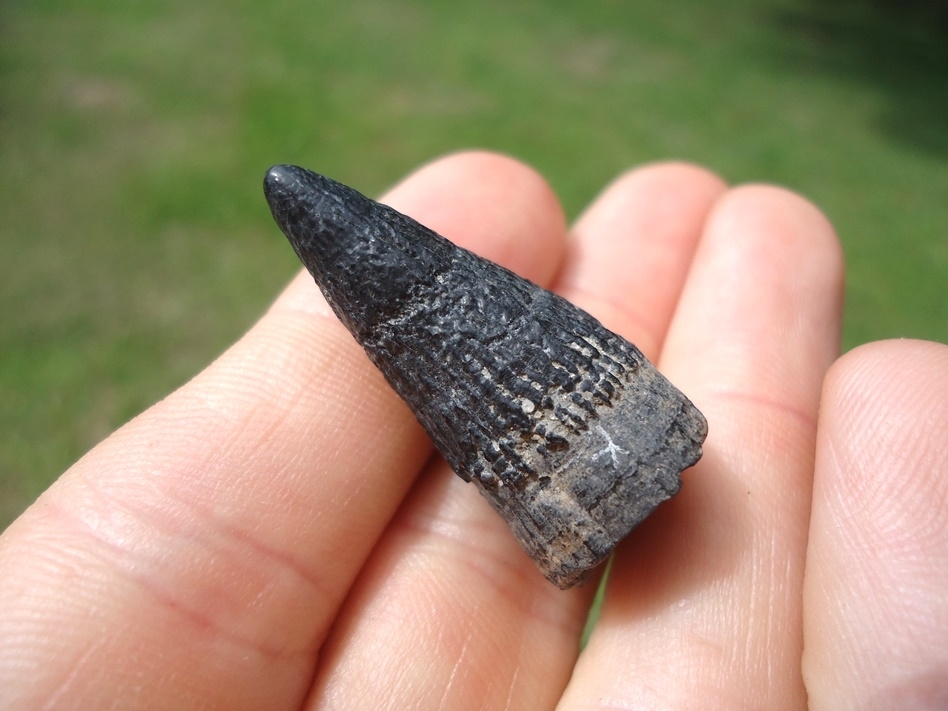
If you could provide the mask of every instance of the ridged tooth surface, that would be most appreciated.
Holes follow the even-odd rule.
[[[419,420],[440,452],[463,479],[473,482],[505,520],[520,543],[549,580],[564,589],[581,582],[633,528],[680,488],[680,472],[699,460],[708,425],[701,413],[630,344],[571,303],[452,243],[409,218],[323,176],[295,166],[271,167],[263,185],[273,216],[336,313]]]

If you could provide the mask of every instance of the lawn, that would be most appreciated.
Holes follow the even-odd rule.
[[[860,0],[742,0],[482,2],[272,0],[268,3],[176,0],[147,4],[114,1],[8,0],[0,5],[0,530],[72,461],[116,427],[190,377],[250,326],[298,266],[273,224],[259,190],[263,172],[272,162],[300,162],[375,195],[417,165],[443,152],[477,146],[513,153],[544,173],[572,216],[615,174],[639,162],[673,157],[705,163],[729,180],[782,183],[811,197],[835,221],[850,265],[844,346],[901,335],[948,341],[948,41],[943,4]]]

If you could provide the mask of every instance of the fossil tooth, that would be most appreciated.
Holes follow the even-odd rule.
[[[708,427],[702,414],[627,341],[604,328],[596,319],[559,297],[453,244],[406,216],[332,180],[297,166],[274,166],[265,177],[264,190],[274,218],[344,324],[411,409],[456,473],[476,486],[509,525],[516,538],[549,580],[564,589],[583,581],[590,570],[605,559],[620,540],[680,487],[680,472],[698,461]]]

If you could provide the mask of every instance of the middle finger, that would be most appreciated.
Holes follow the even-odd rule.
[[[494,511],[439,460],[424,475],[372,557],[330,640],[311,701],[315,705],[400,708],[417,707],[542,709],[554,706],[571,673],[593,586],[562,592],[541,577]],[[644,340],[651,355],[662,341],[707,210],[723,187],[718,179],[694,167],[674,165],[650,167],[630,174],[611,186],[579,221],[561,282],[562,291],[627,335]],[[608,306],[622,303],[628,293],[648,295],[647,312],[659,314],[648,322],[636,322]]]

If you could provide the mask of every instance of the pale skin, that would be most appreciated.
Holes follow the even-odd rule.
[[[948,346],[912,341],[872,343],[838,358],[844,260],[832,227],[816,208],[788,190],[761,185],[730,188],[707,170],[681,163],[654,164],[631,171],[607,186],[569,230],[553,193],[535,172],[507,157],[467,152],[422,167],[383,199],[451,239],[562,294],[636,344],[706,415],[711,429],[702,461],[684,475],[684,489],[619,546],[598,625],[581,655],[577,645],[595,585],[561,592],[543,579],[484,500],[433,454],[422,430],[332,314],[308,275],[297,277],[254,328],[199,376],[105,440],[72,468],[0,537],[0,704],[3,708],[450,709],[935,709],[948,702]]]

